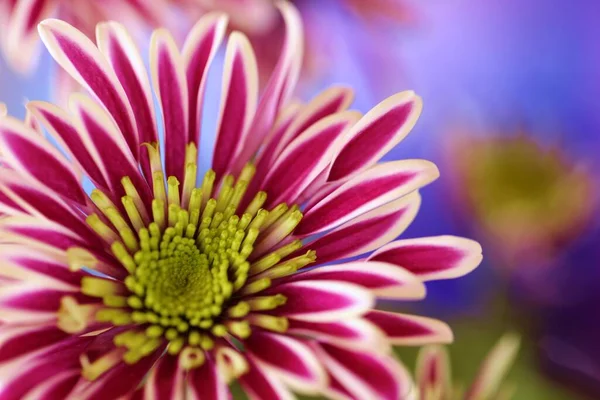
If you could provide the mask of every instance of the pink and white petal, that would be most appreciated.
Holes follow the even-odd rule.
[[[255,361],[267,369],[295,391],[305,394],[318,394],[327,386],[327,375],[322,365],[315,355],[313,351],[302,339],[263,331],[255,331],[243,342],[244,348],[254,356]]]
[[[42,122],[52,137],[61,146],[87,175],[97,187],[105,189],[109,188],[106,172],[104,168],[99,155],[88,137],[80,134],[74,126],[70,116],[60,108],[50,103],[38,101],[33,101],[26,104],[27,109],[38,119]]]
[[[372,399],[391,400],[406,399],[415,389],[409,374],[399,363],[390,356],[370,352],[356,351],[325,343],[321,343],[314,347],[330,373],[342,386],[348,392],[355,398],[362,399]]]
[[[422,100],[411,91],[405,91],[390,97],[379,104],[366,114],[345,137],[344,144],[339,150],[332,163],[329,172],[328,181],[335,181],[353,176],[373,165],[402,140],[414,126],[422,110]]]
[[[194,369],[189,373],[187,378],[190,390],[189,395],[190,400],[230,400],[230,392],[224,377],[219,374],[215,362],[208,358],[201,367]]]
[[[280,380],[275,377],[273,373],[260,366],[259,364],[252,360],[252,357],[248,357],[249,370],[238,379],[246,394],[250,400],[293,400],[295,397]]]
[[[306,130],[290,143],[271,167],[266,177],[261,189],[269,194],[265,206],[269,208],[283,202],[293,203],[310,183],[314,181],[330,162],[333,150],[338,144],[340,138],[360,117],[359,112],[348,111],[338,113],[322,119]]]
[[[361,318],[355,318],[342,321],[330,322],[313,322],[290,319],[287,332],[291,334],[310,337],[322,342],[329,342],[341,346],[346,346],[355,349],[373,351],[385,353],[391,349],[383,332],[367,321]]]
[[[24,177],[15,176],[14,174],[0,176],[0,189],[2,193],[11,199],[22,209],[32,216],[49,219],[70,229],[74,232],[82,239],[91,243],[97,242],[97,236],[93,233],[85,222],[84,217],[79,209],[77,209],[65,201],[55,192]]]
[[[158,142],[158,137],[152,93],[149,80],[143,60],[135,43],[123,25],[115,22],[105,22],[97,25],[96,30],[96,39],[98,47],[112,67],[127,96],[128,101],[131,106],[136,123],[140,143],[147,143]]]
[[[445,323],[435,319],[424,317],[376,310],[372,310],[363,317],[374,324],[385,333],[391,344],[407,346],[421,346],[426,344],[439,343],[451,343],[453,340],[453,334],[449,326]]]
[[[417,357],[417,361],[415,375],[415,380],[422,398],[427,398],[428,394],[431,395],[436,394],[443,399],[452,397],[452,382],[450,365],[447,351],[444,347],[435,345],[430,345],[421,348]]]
[[[153,365],[164,350],[164,346],[152,354],[131,365],[121,362],[116,365],[94,381],[89,381],[82,377],[73,390],[72,394],[73,398],[90,400],[115,399],[119,398],[134,391],[151,369]]]
[[[263,157],[267,166],[271,166],[289,144],[293,140],[314,124],[327,117],[347,109],[354,99],[354,94],[351,88],[339,86],[333,86],[319,94],[305,106],[301,110],[301,111],[293,120],[287,129],[279,135],[275,135],[271,137],[265,149]]]
[[[87,204],[87,197],[80,184],[76,173],[72,165],[48,142],[40,138],[37,134],[17,120],[10,117],[0,119],[0,145],[3,157],[9,162],[11,168],[29,177],[33,180],[71,200],[83,205]]]
[[[318,253],[317,264],[324,264],[334,261],[352,257],[373,251],[388,243],[400,235],[410,224],[414,220],[421,203],[421,196],[416,191],[380,207],[379,207],[348,222],[305,245]]]
[[[72,292],[51,290],[42,288],[25,283],[12,283],[14,284],[0,286],[0,321],[4,323],[13,324],[49,324],[56,320],[58,311],[62,297],[68,295],[75,295],[78,293]]]
[[[292,276],[290,280],[297,282],[334,281],[351,283],[370,290],[375,296],[393,299],[421,299],[425,297],[425,287],[418,277],[408,271],[391,264],[380,262],[356,261],[335,265],[331,265],[318,268]]]
[[[44,136],[44,133],[42,128],[39,122],[32,113],[28,110],[27,109],[24,121],[26,126],[28,126],[31,130],[35,132],[42,137]],[[0,108],[0,116],[2,116],[2,111]]]
[[[430,237],[395,241],[381,248],[371,255],[368,259],[372,261],[388,262],[402,267],[412,272],[424,281],[443,279],[450,279],[462,276],[470,272],[479,265],[482,259],[482,249],[478,242],[468,239],[451,236]]]
[[[304,211],[304,218],[295,230],[295,234],[299,236],[306,236],[326,231],[420,188],[433,181],[439,176],[439,172],[434,164],[424,160],[402,160],[379,164],[351,179],[311,208]]]
[[[227,16],[219,13],[210,13],[203,16],[194,26],[191,30],[186,39],[182,49],[182,57],[185,65],[188,89],[189,117],[189,131],[187,141],[189,143],[195,143],[199,148],[199,136],[201,128],[201,124],[203,101],[206,84],[209,68],[223,39],[227,25]]]
[[[287,317],[306,321],[321,322],[329,321],[333,322],[352,318],[362,315],[373,307],[375,299],[369,291],[360,286],[348,283],[322,280],[324,281],[305,281],[285,283],[273,288],[272,292],[284,295],[287,299],[286,303],[276,309],[274,313]]]
[[[512,333],[507,333],[496,344],[488,354],[480,367],[476,377],[465,396],[466,400],[488,399],[497,393],[507,373],[517,357],[520,345],[520,337]]]
[[[26,396],[21,399],[23,400],[55,399],[65,399],[72,390],[80,377],[80,371],[77,369],[72,369],[70,370],[57,372],[54,376],[42,381],[28,392]]]
[[[151,193],[147,183],[142,176],[135,158],[128,148],[115,123],[103,108],[83,94],[73,94],[70,99],[69,104],[70,108],[77,118],[76,123],[81,137],[89,138],[91,144],[96,150],[100,158],[99,168],[106,171],[112,194],[118,201],[125,193],[121,181],[124,176],[128,176],[146,203],[146,207],[150,207]]]
[[[126,93],[112,68],[95,45],[86,35],[67,23],[56,19],[49,19],[42,22],[38,27],[41,38],[52,56],[76,81],[95,95],[106,108],[116,123],[136,161],[139,153],[139,139],[133,112]]]
[[[152,368],[148,378],[144,385],[144,390],[146,398],[156,400],[184,400],[186,385],[184,374],[184,370],[180,367],[178,357],[167,354],[160,358]]]
[[[74,272],[68,269],[67,265],[59,262],[51,257],[40,252],[36,252],[24,246],[2,243],[0,246],[0,256],[3,266],[0,272],[0,277],[11,281],[26,282],[39,287],[44,287],[56,290],[76,290],[78,287],[83,274],[79,272]]]
[[[239,32],[233,32],[229,38],[225,57],[222,83],[220,113],[217,128],[217,133],[213,153],[212,167],[218,177],[222,177],[229,172],[229,167],[245,141],[255,114],[258,98],[258,74],[256,60],[253,50],[246,36]]]
[[[11,325],[5,324],[0,327],[0,365],[23,356],[33,355],[36,352],[54,345],[70,336],[71,335],[61,330],[53,323],[48,324],[26,325]]]
[[[165,169],[168,176],[174,176],[183,183],[184,164],[188,135],[189,112],[188,93],[184,62],[173,37],[166,29],[158,29],[153,33],[150,46],[150,63],[153,86],[161,106],[164,122],[165,152]]]
[[[269,130],[278,116],[281,108],[287,101],[296,84],[302,59],[303,47],[303,37],[302,22],[298,11],[290,2],[280,1],[276,3],[285,21],[286,33],[280,58],[270,79],[265,88],[249,133],[246,137],[246,141],[241,148],[241,152],[236,157],[236,161],[232,168],[233,173],[237,174],[258,150]]]
[[[4,38],[6,47],[5,51],[6,59],[13,69],[21,73],[29,73],[35,65],[38,57],[39,50],[38,37],[36,29],[37,23],[52,14],[58,2],[51,0],[22,0],[18,1],[12,1],[14,7],[8,20],[7,26],[1,28],[6,30],[6,37]]]

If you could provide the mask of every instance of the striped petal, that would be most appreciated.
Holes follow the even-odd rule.
[[[188,137],[189,110],[188,97],[188,90],[183,59],[171,34],[166,29],[160,29],[153,32],[150,48],[150,63],[153,86],[162,110],[164,122],[165,148],[165,169],[168,176],[174,176],[183,183],[183,176],[185,155]]]
[[[293,203],[309,184],[314,181],[330,162],[333,149],[338,145],[339,139],[347,129],[359,119],[360,113],[349,111],[336,114],[321,120],[294,139],[271,167],[262,186],[262,190],[269,194],[265,207],[269,208],[283,202]]]
[[[185,399],[185,385],[184,372],[179,365],[178,358],[170,355],[165,355],[159,359],[153,367],[147,380],[144,385],[144,390],[146,398],[157,400],[181,400]]]
[[[96,28],[96,39],[98,47],[113,69],[127,96],[128,101],[131,106],[135,120],[140,142],[145,143],[158,142],[158,136],[151,88],[145,66],[135,43],[123,25],[115,22],[99,23]]]
[[[473,383],[465,396],[466,400],[488,399],[497,393],[500,388],[501,384],[517,356],[520,345],[520,338],[514,334],[510,333],[503,336],[489,353],[481,366]]]
[[[151,195],[149,187],[141,174],[137,163],[133,155],[128,148],[116,125],[103,108],[89,98],[84,95],[71,95],[70,108],[77,118],[78,129],[85,137],[90,139],[101,160],[99,167],[105,170],[109,181],[114,200],[118,200],[126,194],[120,182],[124,176],[128,176],[136,187],[143,199],[149,201]]]
[[[317,252],[317,264],[325,264],[335,260],[341,260],[363,254],[377,249],[393,240],[401,234],[415,218],[421,203],[421,197],[418,192],[414,192],[399,199],[377,208],[354,219],[329,232],[305,246]]]
[[[373,307],[374,299],[368,291],[359,286],[347,283],[322,280],[324,281],[304,281],[281,284],[272,290],[277,293],[284,295],[287,299],[286,303],[275,310],[276,313],[284,316],[301,320],[317,322],[328,321],[336,321],[351,318],[362,314]]]
[[[403,160],[379,164],[360,174],[346,183],[312,207],[304,212],[304,218],[294,232],[300,237],[322,232],[335,227],[391,201],[399,198],[429,183],[438,177],[439,173],[434,164],[423,160]]]
[[[284,385],[281,381],[274,376],[272,373],[248,357],[249,370],[238,379],[246,394],[250,400],[293,400],[295,397]]]
[[[391,400],[406,399],[414,389],[409,375],[394,359],[389,356],[366,352],[352,350],[321,342],[316,348],[321,359],[325,364],[329,372],[342,386],[348,392],[355,398],[362,399],[372,399]]]
[[[424,317],[403,314],[376,310],[372,310],[363,317],[382,330],[387,336],[391,344],[409,346],[420,346],[425,344],[438,343],[450,343],[453,339],[453,335],[451,330],[448,325],[438,320]]]
[[[219,13],[207,14],[197,22],[191,30],[182,48],[182,55],[185,65],[188,89],[189,117],[189,131],[187,141],[189,143],[193,142],[199,148],[199,137],[201,126],[201,121],[203,101],[209,67],[224,37],[227,24],[227,17]]]
[[[39,385],[29,391],[22,399],[23,400],[54,399],[65,399],[72,390],[77,382],[80,378],[80,372],[77,368],[65,371],[60,371],[54,375],[45,380],[41,381]]]
[[[415,375],[416,383],[419,389],[421,399],[433,398],[448,399],[452,397],[452,391],[451,372],[448,354],[445,348],[441,346],[431,345],[422,348],[419,352],[417,359],[417,365]]]
[[[467,239],[451,236],[432,237],[412,239],[395,241],[381,248],[370,256],[368,260],[386,262],[401,266],[415,274],[424,281],[431,280],[456,278],[467,274],[479,265],[482,259],[482,248],[477,242]]]
[[[286,129],[279,132],[275,132],[266,145],[261,161],[267,167],[273,164],[277,158],[291,141],[314,124],[322,119],[347,109],[352,102],[354,97],[352,89],[345,87],[335,86],[323,91],[307,104],[301,108],[301,111],[290,122]]]
[[[6,43],[6,47],[5,51],[6,59],[14,70],[23,73],[27,73],[31,71],[38,57],[38,37],[36,29],[37,23],[51,14],[55,8],[55,2],[51,0],[22,0],[14,2],[14,7],[8,20],[8,25],[1,28],[6,30],[6,36],[4,39]]]
[[[246,140],[249,129],[256,110],[258,94],[258,76],[256,60],[253,50],[246,36],[238,32],[233,32],[229,39],[225,56],[225,65],[222,83],[222,97],[216,138],[214,147],[212,167],[217,176],[221,177],[227,174],[230,165]]]
[[[97,187],[107,190],[109,186],[106,170],[102,167],[100,156],[93,145],[90,138],[82,134],[75,129],[71,118],[68,114],[58,107],[49,103],[37,101],[33,101],[26,104],[27,109],[38,119],[42,122],[52,137],[71,157],[81,170],[83,170]]]
[[[256,153],[277,117],[281,108],[287,101],[297,81],[302,60],[303,46],[303,35],[301,19],[297,9],[288,2],[281,1],[276,3],[281,12],[286,25],[286,32],[283,47],[280,58],[270,79],[265,88],[249,133],[240,153],[236,156],[236,161],[232,168],[233,173],[237,174],[251,158]]]
[[[60,20],[50,19],[41,22],[38,28],[40,35],[49,52],[60,65],[66,71],[80,84],[94,94],[106,108],[116,123],[134,157],[137,159],[138,155],[139,140],[134,115],[126,93],[112,68],[92,41],[74,27]]]
[[[414,275],[407,271],[392,264],[388,264],[379,262],[357,261],[336,265],[331,265],[313,269],[309,271],[296,275],[291,278],[295,281],[317,281],[326,280],[343,282],[347,282],[367,288],[376,296],[397,299],[421,299],[425,297],[425,287],[421,281]]]
[[[365,320],[356,318],[342,321],[332,322],[312,322],[293,319],[289,320],[288,332],[292,334],[311,337],[321,342],[329,342],[340,346],[369,351],[387,352],[390,348],[385,335],[372,324]]]
[[[194,369],[188,374],[188,378],[190,389],[190,400],[230,400],[230,395],[229,388],[222,375],[218,373],[216,365],[213,361],[209,359],[199,368]]]
[[[5,324],[0,327],[0,365],[23,356],[29,355],[53,345],[67,338],[70,334],[63,331],[58,328],[53,324],[43,325],[26,325],[22,326]]]
[[[327,376],[321,364],[310,347],[301,340],[288,336],[265,332],[257,331],[244,341],[244,346],[265,368],[269,369],[285,383],[296,391],[307,394],[317,394],[324,389],[327,383]]]
[[[29,177],[33,180],[63,196],[80,204],[86,205],[87,198],[78,180],[78,176],[65,158],[51,144],[44,140],[40,140],[39,136],[20,122],[10,117],[0,119],[0,145],[3,157],[8,161],[12,168]]]
[[[353,176],[373,165],[402,140],[410,131],[416,123],[422,109],[422,100],[411,91],[399,93],[383,101],[367,113],[353,128],[345,137],[344,146],[340,149],[331,165],[327,181],[335,181]]]

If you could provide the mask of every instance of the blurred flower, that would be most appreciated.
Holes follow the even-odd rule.
[[[447,149],[446,166],[451,173],[450,187],[461,216],[484,237],[497,258],[512,268],[521,265],[542,264],[547,260],[551,260],[564,245],[582,233],[589,222],[595,203],[592,177],[582,166],[569,160],[558,147],[545,149],[523,133],[509,137],[495,136],[476,138],[472,136],[454,135]]]
[[[7,109],[4,103],[0,103],[0,117],[6,116],[7,112]]]
[[[0,145],[13,172],[0,174],[2,284],[0,288],[2,398],[117,398],[125,395],[176,398],[186,393],[201,399],[228,397],[228,382],[237,378],[252,399],[291,398],[290,390],[340,398],[371,398],[397,400],[414,389],[407,372],[391,355],[390,345],[418,345],[451,341],[450,328],[440,320],[375,310],[377,298],[420,299],[425,295],[423,280],[457,277],[474,269],[481,261],[481,247],[471,240],[446,236],[393,241],[414,218],[421,200],[417,190],[438,177],[437,167],[424,160],[377,162],[411,130],[421,110],[421,98],[408,91],[388,98],[365,115],[347,109],[353,99],[350,89],[333,87],[306,104],[289,102],[299,70],[302,39],[299,14],[288,2],[280,2],[287,32],[277,65],[259,100],[257,62],[245,35],[233,32],[227,41],[219,118],[211,168],[197,187],[199,132],[208,69],[226,32],[226,17],[214,13],[195,24],[180,52],[170,32],[160,28],[151,39],[150,76],[164,121],[164,153],[162,158],[148,74],[125,27],[115,22],[98,24],[98,47],[83,33],[61,20],[45,20],[40,26],[41,37],[53,57],[76,81],[95,95],[73,94],[70,99],[70,114],[51,104],[31,101],[27,107],[60,145],[62,153],[26,124],[10,117],[0,120]],[[89,198],[79,182],[84,175],[96,186]],[[342,262],[370,253],[358,261]]]
[[[465,393],[461,385],[456,385],[452,379],[448,353],[444,347],[432,345],[423,347],[418,356],[416,372],[416,382],[419,387],[419,400],[506,400],[511,399],[514,391],[512,387],[504,384],[503,381],[518,353],[520,339],[513,334],[505,334],[489,353],[479,368],[475,378]]]
[[[410,8],[404,0],[339,0],[332,2],[325,2],[318,0],[296,0],[292,1],[300,9],[306,29],[307,55],[304,60],[303,73],[309,81],[325,76],[330,72],[343,68],[343,64],[332,68],[335,62],[343,63],[340,43],[348,40],[352,41],[351,58],[355,64],[371,73],[365,72],[376,82],[371,82],[370,89],[375,85],[384,86],[389,90],[391,82],[396,81],[399,74],[398,59],[389,51],[389,47],[395,36],[390,29],[405,25],[414,19]],[[268,77],[278,59],[278,50],[281,45],[285,30],[283,22],[277,14],[274,0],[173,0],[189,12],[185,13],[193,19],[210,11],[221,11],[230,14],[231,28],[240,30],[248,35],[257,54],[263,80]],[[375,73],[374,69],[378,70],[379,74]]]

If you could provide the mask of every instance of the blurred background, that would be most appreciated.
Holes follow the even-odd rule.
[[[345,83],[356,88],[355,108],[364,112],[392,93],[411,88],[423,97],[425,108],[418,125],[388,158],[427,158],[437,163],[442,173],[440,180],[423,191],[423,205],[415,222],[402,237],[454,234],[473,238],[483,243],[485,264],[463,279],[428,284],[428,299],[420,303],[387,305],[446,319],[455,330],[456,341],[450,348],[454,381],[467,385],[491,346],[509,330],[522,335],[522,348],[507,380],[515,387],[515,399],[600,399],[600,230],[598,214],[598,156],[600,148],[600,3],[596,0],[451,0],[410,1],[406,0],[296,0],[304,19],[307,39],[306,60],[299,96],[305,99],[332,83]],[[17,60],[0,60],[0,102],[6,103],[10,114],[24,118],[23,103],[28,99],[61,100],[60,77],[48,55],[41,51],[37,60],[34,46]],[[253,1],[227,0],[203,3],[203,9],[192,0],[167,5],[178,8],[170,20],[180,29],[187,23],[182,16],[198,15],[213,7],[243,13],[232,21],[251,37],[266,71],[277,50],[282,28],[263,13],[249,13],[239,4]],[[78,2],[63,0],[59,7],[44,9],[43,15],[59,15],[84,24],[85,8],[76,19],[69,11]],[[0,0],[2,41],[5,51],[11,25],[6,20],[15,1]],[[402,349],[397,352],[412,370],[417,349]],[[93,18],[114,18],[108,11]],[[256,15],[257,22],[252,24],[248,15]],[[268,10],[270,0],[260,2]]]

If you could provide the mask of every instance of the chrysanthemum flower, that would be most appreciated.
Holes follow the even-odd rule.
[[[529,135],[524,133],[507,136],[490,134],[477,138],[468,134],[453,134],[453,141],[447,148],[447,167],[453,182],[448,186],[464,218],[487,239],[495,250],[495,255],[513,269],[517,263],[543,264],[552,259],[563,246],[584,231],[589,225],[590,217],[598,203],[592,178],[581,163],[573,162],[559,147],[544,148]],[[470,167],[478,164],[476,170]]]
[[[480,366],[473,381],[465,392],[463,387],[453,382],[451,373],[450,362],[447,351],[444,347],[434,345],[424,346],[418,354],[416,373],[416,381],[420,400],[507,400],[513,397],[514,387],[504,383],[504,378],[517,357],[520,344],[520,339],[513,334],[505,334],[496,344],[488,354]]]
[[[390,345],[448,342],[452,335],[445,323],[427,318],[376,310],[377,298],[408,300],[424,297],[423,280],[456,277],[473,269],[481,261],[481,247],[469,240],[447,236],[393,241],[414,218],[421,201],[417,190],[439,176],[435,165],[423,160],[377,162],[410,131],[420,113],[421,101],[412,91],[392,96],[363,116],[348,109],[353,93],[344,87],[330,88],[306,104],[289,101],[299,70],[302,39],[300,22],[296,10],[286,2],[279,4],[287,24],[286,39],[275,71],[259,99],[255,56],[245,36],[234,31],[227,40],[220,99],[204,98],[208,68],[226,32],[226,17],[209,14],[194,26],[180,52],[167,30],[155,31],[150,46],[150,80],[139,54],[123,26],[108,22],[97,26],[97,47],[82,32],[59,20],[45,20],[40,26],[41,37],[52,55],[69,74],[94,95],[73,94],[67,112],[50,104],[32,101],[27,107],[60,146],[60,150],[25,124],[9,117],[0,120],[0,146],[7,169],[0,176],[0,254],[3,266],[0,272],[0,373],[3,399],[40,398],[178,398],[228,399],[228,383],[236,378],[252,399],[290,398],[293,391],[342,398],[398,400],[413,390],[406,370],[391,356]],[[211,101],[221,101],[211,169],[202,175],[197,167],[202,104]],[[151,80],[163,118],[156,118],[150,83]],[[95,186],[88,196],[81,184],[83,177]]]

